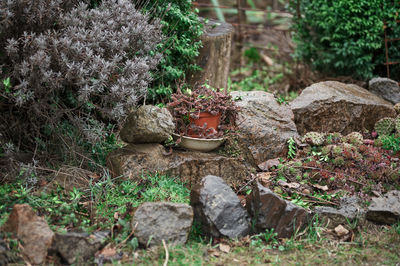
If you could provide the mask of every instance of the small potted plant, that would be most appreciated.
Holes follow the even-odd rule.
[[[227,90],[221,89],[215,89],[205,84],[198,87],[193,90],[187,89],[183,90],[179,87],[176,93],[172,94],[171,99],[167,106],[175,120],[176,128],[176,134],[185,139],[207,139],[209,143],[213,140],[218,140],[222,143],[222,138],[225,132],[230,130],[234,130],[236,126],[236,121],[239,109],[230,95]]]

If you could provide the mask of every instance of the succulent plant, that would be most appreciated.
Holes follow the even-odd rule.
[[[281,176],[286,178],[289,181],[294,182],[297,180],[297,176],[302,176],[302,165],[301,161],[290,161],[292,162],[285,163],[277,172],[277,174]]]
[[[395,123],[394,121],[395,125],[396,133],[400,133],[400,114],[395,118]]]
[[[332,132],[334,133],[327,133],[325,136],[325,144],[337,144],[342,142],[343,141],[343,137],[341,133],[337,132]]]
[[[179,87],[175,93],[171,95],[171,100],[167,105],[167,107],[174,119],[176,124],[176,133],[182,135],[188,135],[191,129],[197,137],[206,138],[219,138],[224,134],[226,130],[231,130],[235,129],[239,108],[236,104],[227,90],[217,88],[215,89],[205,84],[202,85],[197,86],[193,91],[189,89],[183,90]],[[205,126],[196,125],[193,121],[199,119],[201,113],[208,113],[214,116],[219,115],[221,116],[218,127],[211,131]]]
[[[341,156],[338,157],[333,160],[333,164],[338,167],[343,166],[345,163],[345,159]]]
[[[382,147],[383,145],[382,140],[379,138],[378,138],[374,140],[374,146],[378,147]]]
[[[333,145],[326,145],[328,146],[323,146],[321,149],[322,156],[323,155],[330,155],[331,151]]]
[[[361,133],[357,132],[352,132],[344,137],[344,141],[350,144],[357,146],[359,146],[363,144],[363,137]]]
[[[343,150],[354,151],[358,149],[353,145],[348,143],[347,143],[343,143],[339,145]]]
[[[314,132],[309,132],[305,134],[301,140],[303,143],[307,143],[314,146],[320,146],[324,144],[325,139],[325,135],[324,133]]]
[[[394,108],[397,114],[400,114],[400,103],[396,103],[398,104],[394,105]]]
[[[380,137],[381,136],[387,136],[391,134],[395,129],[395,119],[388,117],[386,117],[379,120],[375,123],[374,129]]]
[[[332,153],[332,156],[335,157],[341,156],[343,152],[343,148],[341,146],[337,145],[333,145],[331,149]]]

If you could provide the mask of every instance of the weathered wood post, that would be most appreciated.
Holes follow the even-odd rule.
[[[196,60],[196,64],[204,70],[188,74],[188,83],[193,86],[202,84],[206,82],[211,86],[215,88],[227,88],[227,84],[229,72],[232,42],[234,30],[233,26],[230,24],[210,19],[204,27],[204,32],[201,38],[203,47],[199,51],[200,53]]]

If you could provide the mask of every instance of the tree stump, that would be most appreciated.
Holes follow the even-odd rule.
[[[201,38],[203,47],[199,50],[199,55],[196,60],[196,64],[202,68],[202,71],[197,71],[188,75],[188,83],[193,86],[194,86],[206,83],[215,88],[227,88],[227,84],[229,72],[232,41],[234,30],[233,26],[230,24],[210,19],[204,27],[204,32]]]

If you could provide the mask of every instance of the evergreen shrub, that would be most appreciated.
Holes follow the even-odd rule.
[[[391,26],[398,16],[399,4],[385,0],[339,0],[335,1],[317,0],[302,0],[300,3],[300,17],[297,13],[294,17],[294,41],[298,45],[294,57],[307,61],[316,69],[323,72],[334,75],[346,75],[361,79],[365,79],[373,77],[374,73],[384,62],[382,56],[384,53],[384,37],[383,24],[386,20]],[[396,57],[400,57],[399,50],[392,50],[392,55]],[[293,7],[295,7],[297,1],[292,1]]]
[[[154,75],[154,81],[149,91],[150,100],[158,101],[168,97],[177,89],[178,80],[185,80],[187,73],[200,70],[200,68],[194,64],[194,59],[198,56],[201,45],[200,37],[203,32],[203,27],[196,13],[192,6],[192,0],[159,0],[155,4],[150,2],[145,9],[150,9],[150,13],[154,16],[159,17],[163,26],[163,33],[166,37],[166,41],[161,43],[159,46],[164,55],[158,68]],[[139,0],[133,0],[134,2]]]

